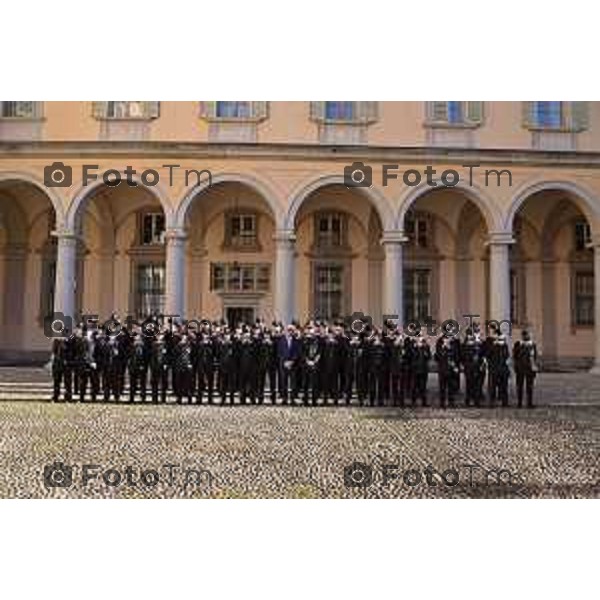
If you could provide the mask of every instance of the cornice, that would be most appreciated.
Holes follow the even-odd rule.
[[[388,161],[401,164],[428,163],[506,165],[569,167],[592,169],[600,168],[600,152],[556,151],[547,151],[520,149],[446,148],[419,146],[387,147],[367,145],[361,146],[344,146],[316,144],[252,143],[209,143],[158,141],[117,142],[113,141],[65,141],[0,141],[0,159],[18,157],[56,159],[72,157],[101,159],[119,156],[153,158],[165,160],[209,158],[214,159],[234,158],[258,160],[262,159],[292,161],[338,161],[342,163],[353,160],[380,162]]]

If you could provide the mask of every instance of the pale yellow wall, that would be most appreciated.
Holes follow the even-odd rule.
[[[378,120],[368,128],[368,143],[375,146],[422,146],[426,138],[426,102],[378,102]],[[262,143],[318,143],[318,125],[310,119],[310,101],[300,102],[269,102],[268,119],[258,125],[258,140]],[[477,145],[482,148],[531,148],[531,133],[522,126],[522,111],[521,102],[488,102],[484,103],[484,118],[482,126],[475,130]],[[45,102],[43,108],[44,118],[43,139],[51,141],[97,140],[100,132],[99,121],[92,116],[92,102]],[[149,123],[149,139],[159,141],[207,142],[209,125],[201,116],[200,101],[160,102],[160,116]],[[591,128],[577,135],[577,149],[583,151],[600,150],[600,102],[590,102],[589,120]]]

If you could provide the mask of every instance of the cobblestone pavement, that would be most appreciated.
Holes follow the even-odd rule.
[[[345,498],[446,497],[600,497],[600,377],[584,374],[541,374],[536,409],[410,409],[345,407],[201,406],[174,406],[48,403],[48,374],[40,369],[0,369],[0,444],[0,497],[107,497],[130,498],[165,497],[340,497]],[[72,486],[48,488],[44,482],[44,467],[58,461],[72,468]],[[47,471],[50,482],[61,483],[68,471]],[[83,486],[83,468],[89,464],[90,481]],[[432,376],[430,387],[433,399],[437,383]]]

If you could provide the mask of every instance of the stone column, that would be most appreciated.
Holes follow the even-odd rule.
[[[296,277],[295,266],[295,241],[296,239],[294,230],[278,230],[274,236],[276,249],[275,256],[275,275],[274,298],[275,318],[286,324],[290,323],[295,317],[295,281]]]
[[[179,320],[184,317],[185,307],[185,268],[186,234],[182,228],[167,229],[166,236],[166,292],[165,313],[168,315],[175,315]]]
[[[57,237],[57,253],[56,270],[54,308],[54,313],[61,313],[74,320],[76,308],[76,264],[78,239],[74,232],[65,230],[52,233]]]
[[[594,363],[591,372],[600,376],[600,236],[593,236],[594,266]]]
[[[381,240],[385,252],[385,256],[383,278],[383,316],[390,315],[397,319],[397,323],[404,325],[404,309],[403,266],[403,243],[408,240],[402,231],[385,231]]]
[[[510,321],[510,258],[509,251],[510,245],[514,243],[514,239],[511,232],[491,232],[488,243],[490,250],[490,269],[489,273],[490,281],[490,309],[489,320],[495,320],[499,322],[506,321]],[[507,326],[503,324],[502,329],[503,333],[508,333]]]

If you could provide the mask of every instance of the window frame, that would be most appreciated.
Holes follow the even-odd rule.
[[[139,260],[132,264],[134,275],[134,311],[136,315],[146,317],[156,312],[159,314],[164,314],[166,307],[166,260]],[[141,282],[141,271],[148,268],[154,270],[159,268],[162,272],[162,286],[159,288],[151,287],[147,289],[142,289]],[[159,296],[159,303],[151,302],[151,308],[149,313],[142,312],[142,296]]]
[[[13,121],[19,122],[26,121],[36,121],[43,120],[43,103],[39,101],[0,101],[0,120]],[[19,114],[9,115],[5,114],[5,109],[7,104],[13,104],[18,105],[26,102],[31,103],[31,114],[17,115]]]
[[[151,210],[147,210],[140,213],[138,225],[138,245],[145,248],[151,248],[164,247],[166,243],[166,218],[163,212],[158,210],[155,211]],[[153,219],[152,224],[152,229],[154,229],[156,225],[155,220],[162,219],[163,223],[162,239],[156,241],[144,242],[146,223],[147,218]],[[155,235],[155,231],[151,231],[152,239]]]
[[[595,318],[595,312],[594,305],[597,300],[594,293],[595,289],[593,264],[589,266],[573,266],[571,274],[571,324],[573,329],[590,329],[594,328]],[[581,296],[578,292],[578,277],[585,277],[590,279],[591,283],[591,292],[582,298],[591,301],[591,320],[583,322],[578,319],[579,314],[577,302],[581,300]]]
[[[267,262],[237,262],[239,261],[225,262],[216,261],[210,263],[209,282],[209,289],[210,293],[252,295],[269,293],[271,288],[271,264]],[[244,270],[252,271],[252,286],[248,288],[244,289]],[[215,286],[215,271],[218,269],[222,270],[222,276],[218,279],[222,279],[224,285],[220,286]],[[232,277],[232,270],[238,269],[240,274],[236,277]],[[237,279],[239,285],[235,286],[230,285],[231,281]]]

